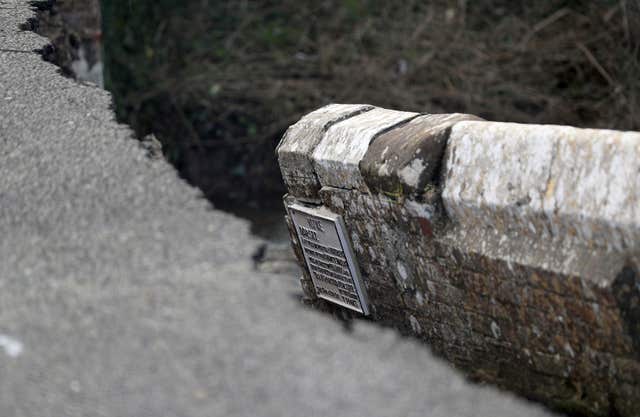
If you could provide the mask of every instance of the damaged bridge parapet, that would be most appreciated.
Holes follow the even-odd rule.
[[[363,105],[330,105],[309,114],[289,128],[277,150],[288,193],[285,203],[320,208],[341,216],[353,249],[366,295],[371,318],[428,341],[431,348],[479,380],[492,382],[563,410],[598,416],[640,416],[640,133],[585,129],[561,126],[488,122],[467,114],[434,115],[400,112]],[[306,298],[320,305],[310,270],[305,268],[302,283]],[[302,266],[307,266],[294,223],[288,218],[294,249]]]

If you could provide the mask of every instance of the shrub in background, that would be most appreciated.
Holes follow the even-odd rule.
[[[283,191],[273,150],[283,131],[303,114],[329,102],[368,103],[390,108],[426,112],[469,112],[491,120],[537,123],[553,123],[603,128],[640,130],[640,0],[615,1],[557,0],[538,2],[501,0],[457,1],[371,1],[361,0],[324,1],[308,0],[256,1],[157,0],[104,0],[102,5],[107,86],[114,94],[118,114],[142,135],[153,131],[165,145],[166,153],[188,180],[200,187],[217,204],[277,202]]]

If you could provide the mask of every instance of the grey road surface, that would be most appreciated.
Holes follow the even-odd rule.
[[[0,416],[385,416],[488,416],[544,416],[547,411],[506,394],[466,383],[461,376],[429,353],[427,348],[370,324],[357,324],[352,334],[328,317],[303,308],[295,298],[299,291],[291,277],[253,272],[250,256],[260,242],[249,234],[247,223],[211,207],[196,190],[184,183],[166,161],[149,159],[125,126],[116,123],[110,107],[110,96],[100,89],[65,78],[34,51],[47,41],[18,27],[33,15],[26,0],[0,0]]]

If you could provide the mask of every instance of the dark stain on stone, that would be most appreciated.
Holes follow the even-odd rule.
[[[433,231],[431,223],[427,219],[423,218],[418,218],[418,219],[423,235],[429,237],[429,238],[433,237]]]
[[[640,283],[638,279],[638,274],[636,269],[627,264],[616,277],[613,283],[612,288],[614,296],[618,304],[625,328],[631,338],[636,357],[640,357]]]

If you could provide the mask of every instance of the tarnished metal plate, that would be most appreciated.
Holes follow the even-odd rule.
[[[321,298],[366,315],[369,314],[365,291],[361,280],[359,271],[342,217],[324,208],[312,208],[292,203],[288,208],[290,217],[295,227],[302,248],[306,263],[316,290],[317,295]]]

